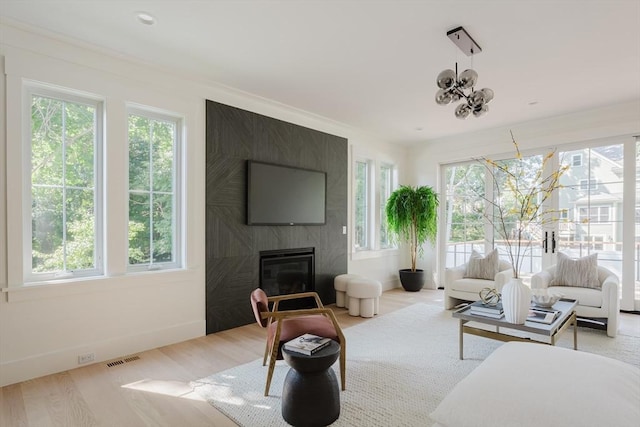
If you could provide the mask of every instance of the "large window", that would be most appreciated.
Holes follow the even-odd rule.
[[[25,277],[29,282],[67,277],[85,276],[101,274],[103,270],[102,260],[101,181],[100,165],[102,117],[102,104],[95,100],[38,88],[29,88],[30,106],[30,137],[28,141],[31,163],[29,184],[31,201],[30,242],[25,245],[31,256],[25,256]]]
[[[623,307],[638,307],[640,291],[640,236],[639,214],[630,205],[640,192],[639,145],[621,137],[606,141],[593,142],[589,147],[581,143],[563,145],[549,159],[548,169],[553,169],[554,165],[571,166],[560,179],[560,186],[550,196],[544,205],[548,215],[537,224],[532,224],[524,230],[523,239],[527,247],[521,271],[525,277],[555,263],[558,250],[574,258],[598,253],[598,264],[612,270],[621,280]],[[514,229],[517,224],[511,215],[514,209],[513,192],[504,183],[504,177],[499,173],[489,173],[483,166],[472,162],[444,165],[441,190],[447,199],[443,212],[444,241],[446,257],[441,261],[440,268],[452,267],[465,263],[472,249],[483,251],[497,247],[504,257],[504,244],[493,230],[488,200],[503,208],[506,228]],[[543,157],[534,153],[521,159],[529,165],[531,171],[539,170]],[[629,244],[629,237],[634,226],[636,246]],[[532,181],[525,180],[518,184],[530,186]],[[507,159],[496,163],[507,164],[513,160]],[[635,258],[635,266],[630,264]]]
[[[179,238],[177,234],[179,205],[177,178],[177,171],[179,147],[179,120],[143,111],[135,110],[129,116],[129,246],[128,250],[129,264],[132,268],[154,269],[178,266],[180,261],[178,246]]]
[[[379,193],[380,197],[379,214],[379,243],[381,249],[386,249],[392,247],[392,245],[388,231],[388,227],[386,217],[386,203],[393,190],[393,166],[388,164],[383,164],[380,166],[379,181]]]
[[[388,232],[385,209],[387,200],[395,188],[396,182],[396,171],[393,164],[363,156],[355,158],[353,172],[353,186],[354,200],[353,204],[354,220],[353,248],[355,252],[369,252],[360,256],[364,257],[375,256],[371,254],[375,251],[396,248]]]
[[[446,266],[451,267],[465,263],[473,250],[483,253],[490,247],[485,248],[485,225],[484,214],[486,206],[484,198],[485,192],[485,168],[477,163],[449,165],[445,167],[444,187],[445,213]]]
[[[355,224],[355,233],[354,246],[356,251],[369,249],[369,207],[370,203],[369,188],[370,183],[369,176],[369,168],[370,162],[365,160],[357,160],[355,163],[355,184],[354,188],[355,200],[354,208]]]

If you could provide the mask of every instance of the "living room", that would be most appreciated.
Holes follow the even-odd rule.
[[[291,125],[344,139],[344,169],[340,178],[345,184],[334,216],[323,226],[277,228],[283,247],[304,247],[319,234],[329,235],[339,248],[338,267],[323,271],[324,297],[333,302],[326,284],[331,274],[348,272],[378,279],[387,295],[385,312],[409,303],[393,301],[414,298],[442,306],[442,278],[447,258],[435,248],[447,244],[427,245],[419,264],[427,273],[428,281],[419,296],[400,292],[397,271],[409,264],[407,250],[374,246],[367,250],[356,250],[353,173],[356,160],[365,158],[374,165],[393,164],[397,184],[430,185],[441,191],[443,167],[483,156],[507,156],[514,151],[508,131],[513,131],[523,151],[613,143],[634,144],[632,136],[640,134],[640,97],[637,1],[621,1],[608,5],[576,6],[576,2],[540,6],[480,5],[463,12],[456,9],[430,10],[427,3],[415,6],[417,15],[451,14],[422,32],[420,20],[401,8],[383,7],[361,10],[355,2],[339,2],[327,9],[310,9],[303,13],[323,12],[311,21],[317,31],[331,17],[336,25],[313,40],[305,54],[289,45],[292,41],[274,31],[284,59],[294,70],[311,56],[331,53],[331,34],[351,37],[352,45],[331,60],[315,61],[315,73],[303,68],[309,79],[332,82],[342,60],[362,58],[362,69],[380,68],[390,73],[389,63],[431,71],[422,73],[423,85],[404,87],[401,77],[383,91],[379,75],[363,71],[356,79],[368,84],[368,91],[352,90],[344,80],[336,80],[334,91],[291,85],[275,77],[285,69],[268,69],[252,74],[242,55],[270,64],[267,54],[245,39],[237,40],[238,62],[210,62],[180,51],[162,59],[126,50],[136,40],[160,48],[188,42],[188,30],[159,41],[158,29],[172,15],[161,13],[155,26],[136,23],[136,8],[95,1],[95,9],[74,1],[72,10],[58,10],[54,2],[1,2],[0,45],[4,71],[0,88],[3,105],[0,193],[4,208],[0,210],[0,287],[0,387],[78,368],[79,356],[89,355],[89,365],[80,375],[101,375],[97,365],[117,359],[171,345],[213,347],[219,362],[194,369],[199,378],[261,356],[263,340],[260,330],[243,331],[238,339],[225,330],[252,321],[248,291],[256,286],[258,244],[250,257],[242,252],[255,241],[233,238],[260,226],[246,226],[243,209],[244,189],[216,205],[215,216],[207,198],[210,191],[227,195],[229,170],[209,169],[207,100],[239,110],[232,114],[254,114]],[[27,89],[42,93],[73,91],[75,96],[104,103],[104,107],[103,234],[101,275],[73,278],[55,277],[36,283],[27,280],[26,259],[30,257],[31,236],[23,233],[30,220],[30,203],[23,189],[30,176],[22,143],[29,110],[24,97]],[[143,110],[180,119],[182,134],[180,268],[147,271],[131,269],[127,261],[128,182],[127,112]],[[487,114],[462,121],[454,117],[454,106],[435,106],[436,76],[444,68],[471,67],[471,63],[446,36],[447,30],[463,24],[484,50],[472,58],[481,83],[496,92]],[[233,36],[212,38],[210,43],[231,44],[243,26],[266,20],[289,25],[302,32],[305,21],[291,23],[296,11],[268,2],[244,2],[235,9],[227,2],[215,2],[221,8],[214,24]],[[567,53],[567,32],[524,34],[516,30],[526,26],[527,16],[554,15],[555,32],[563,18],[572,24],[571,47],[580,46],[586,32],[598,34],[599,43],[584,43],[587,53]],[[522,55],[540,58],[538,50],[547,51],[549,66],[531,71],[507,50],[495,52],[498,39],[513,38],[516,46],[528,37],[540,40],[538,48]],[[77,29],[101,35],[93,40],[44,25],[46,16],[60,20],[66,14],[78,13]],[[344,93],[369,105],[382,104],[402,112],[388,120],[385,110],[372,110],[366,118],[344,98],[331,98],[331,92]],[[561,91],[542,99],[542,88],[559,79],[573,87],[572,78],[583,96],[573,95],[573,105]],[[91,19],[118,8],[123,29],[116,27],[93,32]],[[398,30],[404,23],[425,45],[425,51],[398,48],[404,39]],[[628,279],[624,288],[625,310],[634,311],[634,271],[623,270]],[[234,144],[225,148],[234,158],[248,160],[259,153]],[[218,276],[229,284],[222,296],[209,293],[208,278]],[[237,323],[223,325],[211,336],[209,310]],[[483,25],[481,20],[503,6],[502,25]],[[222,238],[210,242],[207,232],[213,223],[225,225]],[[292,164],[295,160],[273,147],[271,162]],[[377,20],[398,25],[388,34],[378,28]],[[245,344],[225,348],[219,341],[245,339]],[[516,84],[499,90],[511,74],[519,74]],[[38,19],[30,21],[26,14],[30,7],[39,9]],[[232,75],[239,81],[253,81],[254,86],[234,87]],[[426,120],[422,104],[438,107]],[[352,50],[364,45],[370,55],[360,57]],[[303,96],[318,102],[315,110],[298,98]],[[412,94],[400,102],[394,101],[393,93]],[[313,157],[296,165],[312,169]],[[632,251],[636,242],[628,238],[623,244]],[[375,51],[385,52],[390,56],[375,60]],[[356,322],[343,315],[344,327]],[[306,235],[291,243],[298,231]],[[224,254],[209,260],[207,253]],[[109,38],[119,46],[109,48]],[[388,102],[375,101],[384,94]],[[212,310],[205,301],[217,303]],[[282,96],[267,96],[279,90]]]

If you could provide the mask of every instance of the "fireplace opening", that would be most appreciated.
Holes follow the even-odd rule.
[[[305,292],[315,291],[315,248],[301,248],[277,250],[260,251],[260,261],[259,284],[268,296],[274,296]],[[293,301],[284,301],[280,303],[279,308],[288,309],[307,308],[315,305],[312,298]]]

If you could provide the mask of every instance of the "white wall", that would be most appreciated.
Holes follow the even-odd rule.
[[[93,352],[99,362],[196,337],[205,334],[204,227],[205,181],[204,177],[205,137],[204,100],[208,99],[347,138],[351,146],[369,146],[373,152],[392,157],[401,170],[405,170],[403,153],[398,156],[397,149],[373,136],[333,121],[218,85],[150,67],[81,45],[42,36],[35,31],[0,24],[0,57],[5,65],[0,86],[2,113],[0,138],[0,281],[0,386],[76,367],[78,354]],[[106,158],[120,169],[126,167],[126,132],[122,132],[124,105],[129,101],[178,113],[183,116],[186,128],[186,153],[185,270],[126,275],[123,266],[126,261],[125,239],[111,236],[107,244],[107,277],[97,279],[26,286],[22,280],[20,219],[22,214],[20,184],[22,174],[21,153],[21,91],[24,78],[103,95],[110,120],[107,124]],[[126,219],[126,183],[116,174],[107,177],[106,197],[110,212],[125,213],[107,218],[107,230],[121,228]],[[375,260],[349,261],[349,268],[388,282],[399,265],[395,256]]]
[[[431,140],[412,147],[409,169],[419,185],[432,185],[440,191],[440,165],[460,161],[466,161],[484,156],[513,156],[513,146],[510,133],[512,130],[522,152],[537,148],[550,148],[592,141],[614,139],[618,143],[623,140],[631,140],[633,135],[640,134],[640,100],[538,120],[472,133],[466,133],[449,137]],[[427,246],[421,267],[426,270],[441,271],[443,266],[433,248]],[[445,244],[442,234],[438,239],[441,245]],[[441,203],[441,218],[443,214],[443,203]],[[460,125],[463,129],[465,121],[461,121]],[[471,116],[468,120],[476,119]]]

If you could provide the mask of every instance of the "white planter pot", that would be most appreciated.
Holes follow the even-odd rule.
[[[517,324],[524,324],[528,315],[531,302],[531,291],[529,287],[524,284],[521,278],[512,278],[504,285],[501,291],[503,308],[505,316],[505,320],[510,323]]]

